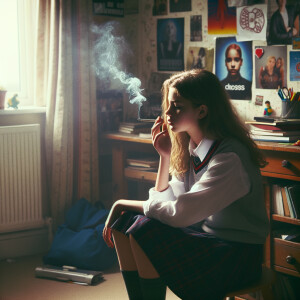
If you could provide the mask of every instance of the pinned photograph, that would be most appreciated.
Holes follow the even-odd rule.
[[[278,46],[274,47],[270,46],[261,46],[257,47],[263,55],[255,55],[255,68],[256,88],[265,89],[276,89],[281,88],[287,85],[287,80],[286,76],[287,72],[287,46]]]
[[[209,49],[202,47],[189,47],[188,53],[187,56],[187,61],[186,66],[188,70],[193,69],[204,69],[212,72],[213,70],[214,49]]]
[[[200,15],[195,15],[190,17],[190,41],[202,41],[202,16]]]
[[[266,3],[261,5],[250,6],[242,7],[237,7],[237,41],[266,40],[267,24],[267,7]]]
[[[235,37],[228,37],[224,38],[216,38],[216,51],[215,72],[217,76],[220,80],[231,99],[248,100],[252,98],[251,88],[252,86],[252,72],[253,68],[252,61],[252,42],[249,41],[245,42],[237,42]]]

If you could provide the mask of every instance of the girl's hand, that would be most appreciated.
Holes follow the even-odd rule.
[[[152,136],[152,141],[153,145],[161,157],[162,156],[170,156],[172,144],[171,145],[171,140],[167,129],[167,125],[165,124],[163,119],[159,116],[156,120],[151,130]]]
[[[120,206],[119,204],[118,206],[118,200],[112,207],[108,216],[106,220],[104,229],[103,230],[103,238],[108,247],[113,248],[114,248],[114,244],[112,240],[112,233],[111,226],[119,217],[121,213]]]

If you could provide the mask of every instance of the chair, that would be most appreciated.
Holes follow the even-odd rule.
[[[270,269],[264,266],[263,265],[262,271],[262,275],[260,279],[256,282],[254,282],[248,286],[243,287],[240,289],[227,293],[225,300],[228,296],[230,298],[234,298],[235,296],[247,294],[256,292],[261,291],[264,300],[273,300],[274,298],[272,291],[272,284],[274,283],[275,279],[275,272]]]

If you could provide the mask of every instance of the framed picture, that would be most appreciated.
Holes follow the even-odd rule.
[[[180,12],[191,11],[191,0],[170,0],[170,12]]]
[[[153,16],[166,15],[168,14],[168,1],[166,0],[154,0],[153,12]]]
[[[179,71],[184,70],[184,18],[170,18],[166,19],[157,19],[157,55],[158,71]]]
[[[124,0],[108,0],[110,1],[104,0],[93,0],[93,11],[95,15],[103,15],[120,17],[124,17]]]

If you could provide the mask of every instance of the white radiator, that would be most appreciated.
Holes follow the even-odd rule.
[[[43,226],[45,223],[43,219],[42,212],[41,177],[41,153],[40,124],[31,124],[33,125],[11,126],[1,126],[0,129],[0,233],[37,228]]]

